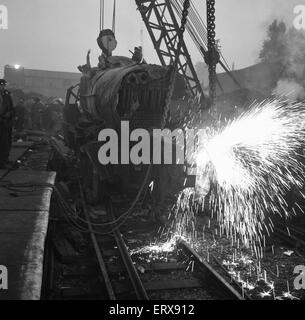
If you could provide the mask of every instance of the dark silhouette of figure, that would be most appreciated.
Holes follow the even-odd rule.
[[[22,132],[24,129],[25,124],[26,116],[27,111],[23,99],[20,99],[15,109],[15,128],[17,132]]]
[[[41,113],[42,113],[44,109],[44,105],[41,102],[40,98],[34,98],[34,103],[31,108],[31,113],[32,129],[35,130],[41,130]]]
[[[135,47],[134,50],[132,58],[132,60],[139,64],[146,64],[146,62],[144,58],[143,57],[143,50],[141,46],[137,47]]]
[[[49,131],[53,129],[54,125],[53,115],[52,106],[46,106],[45,110],[42,112],[41,116],[42,128],[46,130],[47,131]]]
[[[6,85],[6,81],[4,79],[0,79],[0,168],[8,168],[9,164],[9,156],[12,144],[12,132],[14,112],[13,102],[9,91],[5,89]]]

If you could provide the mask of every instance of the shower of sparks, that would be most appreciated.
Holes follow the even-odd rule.
[[[179,212],[178,224],[176,230],[179,235],[185,233],[186,226],[192,227],[196,218],[195,213],[200,208],[209,209],[220,225],[220,233],[235,239],[238,235],[246,246],[255,242],[261,243],[263,233],[272,231],[272,221],[269,216],[274,213],[283,217],[288,217],[292,209],[286,201],[288,192],[292,190],[299,191],[300,196],[304,197],[301,191],[303,184],[303,166],[300,161],[303,156],[300,152],[305,136],[305,108],[302,103],[290,102],[283,99],[273,99],[252,106],[250,110],[231,121],[221,128],[208,128],[204,131],[199,131],[199,146],[196,153],[197,177],[197,183],[196,190],[192,189],[184,190],[179,196],[175,209],[176,219]],[[257,255],[263,255],[259,251]]]
[[[264,291],[260,293],[259,292],[259,296],[262,298],[268,297],[271,296],[272,291]]]
[[[290,300],[300,300],[300,298],[294,296],[289,292],[283,292],[283,293],[282,297]]]
[[[130,252],[131,255],[140,254],[148,254],[146,253],[155,254],[160,254],[172,252],[176,249],[177,240],[182,238],[178,236],[174,236],[169,239],[165,242],[162,242],[150,244],[136,249],[132,249]]]

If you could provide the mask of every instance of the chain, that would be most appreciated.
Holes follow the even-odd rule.
[[[178,36],[178,44],[175,56],[175,59],[172,65],[170,73],[170,83],[167,95],[165,102],[165,106],[163,114],[163,116],[161,124],[161,129],[164,129],[166,122],[174,89],[177,70],[183,42],[183,37],[185,30],[187,21],[189,6],[190,8],[190,0],[185,0],[184,2],[182,15],[181,24],[177,34]]]
[[[215,35],[216,37],[215,28],[215,0],[207,0],[207,20],[208,42],[208,51],[206,61],[209,67],[209,82],[210,92],[211,106],[215,105],[216,95],[216,66],[219,61],[220,56],[216,46]]]

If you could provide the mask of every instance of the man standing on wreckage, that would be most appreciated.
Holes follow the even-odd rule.
[[[13,103],[11,95],[9,91],[5,89],[6,85],[6,81],[4,79],[0,79],[0,169],[10,169],[12,166],[9,161],[9,157],[10,151],[12,144],[12,132],[13,122],[14,110]]]

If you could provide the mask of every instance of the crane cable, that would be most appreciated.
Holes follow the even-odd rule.
[[[181,25],[178,31],[178,45],[176,50],[175,59],[172,65],[172,68],[170,76],[170,84],[167,95],[165,105],[162,122],[161,123],[161,129],[163,129],[164,128],[166,123],[172,97],[174,89],[177,70],[181,53],[185,29],[186,28],[188,15],[189,14],[190,0],[184,0],[183,10],[182,15],[181,21]]]
[[[100,0],[100,14],[99,21],[100,19],[99,24],[100,22],[99,27],[100,31],[104,29],[104,19],[105,5],[104,0]]]
[[[215,107],[216,97],[216,66],[219,61],[220,56],[217,49],[215,35],[216,35],[215,28],[216,27],[215,22],[215,0],[206,0],[207,10],[207,17],[208,39],[208,51],[206,55],[206,60],[209,66],[209,81],[210,93],[211,107]]]
[[[103,30],[105,25],[105,4],[104,0],[100,0],[100,27],[99,25],[100,30],[99,31]],[[116,21],[116,0],[114,0],[113,7],[113,11],[112,26],[112,30],[115,35]]]
[[[204,39],[208,38],[206,33],[204,23],[200,24],[199,20],[196,21],[196,15],[194,11],[195,10],[197,10],[195,8],[190,10],[189,15],[191,19],[188,20],[188,24],[186,26],[188,32],[193,40],[195,45],[202,56],[204,59],[204,54],[207,50],[207,44]],[[179,17],[181,17],[182,13],[181,5],[178,2],[178,0],[172,0],[173,2],[172,3],[173,7],[176,11]],[[216,81],[221,91],[224,92],[224,91],[216,75]],[[200,25],[202,30],[200,34],[199,28],[198,25]],[[206,35],[207,36],[202,36],[202,33]]]
[[[201,55],[204,57],[204,55],[200,47],[201,47],[205,50],[203,51],[208,51],[207,46],[208,48],[207,39],[207,29],[204,23],[195,6],[191,2],[190,13],[190,17],[189,22],[187,26],[188,31],[196,45]],[[180,18],[181,16],[181,12],[182,0],[173,0],[174,5],[173,6],[177,13]],[[222,53],[223,52],[219,52],[222,59],[222,63],[221,64],[223,63],[225,71],[229,73],[231,69]],[[236,83],[240,88],[240,84]]]
[[[116,21],[116,0],[114,0],[113,11],[113,15],[112,26],[112,30],[115,35]]]

